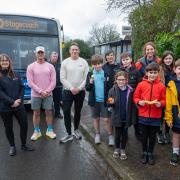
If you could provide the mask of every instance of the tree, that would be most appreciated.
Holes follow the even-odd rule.
[[[152,2],[152,0],[106,0],[107,6],[107,10],[112,11],[110,10],[117,9],[124,12],[124,11],[128,12],[126,11],[131,11],[135,8],[149,4],[153,3]]]
[[[142,47],[147,41],[154,41],[157,34],[161,32],[162,33],[166,33],[173,32],[177,29],[176,27],[177,23],[175,22],[180,22],[177,20],[177,16],[179,9],[179,1],[177,0],[153,0],[152,3],[144,6],[139,7],[132,11],[129,16],[129,21],[132,27],[133,32],[132,43],[132,44],[134,51],[136,57],[140,56]]]
[[[112,24],[109,24],[98,27],[97,24],[94,24],[92,27],[91,31],[89,32],[90,36],[89,39],[89,43],[92,45],[102,44],[103,43],[115,41],[120,39],[120,35],[118,31],[117,32],[117,28],[116,25]]]
[[[91,49],[88,44],[88,43],[85,42],[85,41],[78,39],[74,39],[76,40],[72,40],[65,42],[65,47],[63,49],[63,59],[68,58],[70,54],[69,53],[69,49],[72,42],[75,42],[79,44],[80,52],[80,56],[83,58],[88,60],[91,56],[92,55],[91,50]]]

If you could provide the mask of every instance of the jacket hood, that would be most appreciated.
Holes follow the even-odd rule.
[[[158,77],[154,80],[156,81],[153,81],[153,83],[157,83],[161,82],[160,77]],[[151,83],[148,79],[146,75],[145,75],[142,81],[144,81],[150,83]]]

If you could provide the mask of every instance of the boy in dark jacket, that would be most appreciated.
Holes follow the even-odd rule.
[[[92,113],[92,117],[94,120],[94,127],[96,132],[95,139],[95,143],[98,144],[100,143],[100,117],[104,118],[105,126],[107,131],[109,135],[109,145],[114,145],[114,139],[112,135],[112,129],[110,125],[110,123],[107,105],[106,103],[108,95],[109,87],[109,77],[104,71],[102,68],[103,60],[100,55],[94,55],[93,57],[92,55],[91,62],[93,67],[93,71],[88,73],[87,79],[86,82],[86,90],[89,91],[89,96],[88,103],[91,107]]]
[[[121,56],[120,70],[123,71],[127,72],[128,74],[128,85],[129,85],[134,89],[135,89],[137,85],[142,79],[140,72],[137,70],[135,66],[132,62],[132,58],[130,53],[126,52],[124,53],[122,53]],[[137,109],[135,105],[133,105],[134,110],[136,118],[134,126],[135,134],[136,137],[140,140],[141,138],[141,134],[138,121],[138,113]]]
[[[146,68],[146,75],[143,79],[143,81],[139,83],[134,93],[134,103],[138,106],[139,116],[139,123],[141,124],[142,138],[142,145],[143,153],[142,160],[141,160],[144,165],[148,162],[152,166],[155,162],[153,153],[156,141],[156,133],[160,125],[162,114],[162,110],[165,105],[165,96],[166,90],[164,84],[160,81],[159,74],[159,65],[156,63],[150,63]]]

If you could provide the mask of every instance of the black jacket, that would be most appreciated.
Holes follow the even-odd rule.
[[[122,122],[120,118],[120,110],[118,110],[122,107],[119,107],[119,89],[117,85],[114,85],[110,90],[108,96],[113,98],[115,101],[116,102],[112,105],[108,104],[108,106],[112,106],[112,115],[111,113],[112,126],[116,127],[120,127],[122,126]],[[136,122],[135,108],[133,108],[133,90],[129,85],[128,87],[127,99],[126,116],[126,126],[124,127],[128,127],[130,126]]]
[[[114,78],[117,71],[119,71],[119,64],[111,64],[107,63],[103,65],[103,69],[105,73],[109,76],[109,87],[112,88],[114,84],[114,80],[116,80]]]
[[[136,69],[134,65],[132,65],[128,70],[121,66],[120,65],[120,69],[118,70],[127,72],[129,76],[128,80],[128,84],[134,89],[135,89],[137,85],[142,79],[140,72]]]
[[[23,102],[24,88],[23,84],[21,82],[20,78],[16,77],[12,78],[8,76],[7,77],[7,73],[1,70],[1,72],[3,75],[4,76],[0,77],[0,112],[4,112],[13,111],[23,106]],[[22,99],[22,105],[19,106],[15,108],[10,107],[14,104],[15,99],[16,100],[18,99]]]
[[[60,72],[61,64],[58,63],[54,64],[50,62],[50,65],[51,63],[54,67],[56,72],[56,87],[54,88],[57,88],[62,87],[62,83],[60,81]]]
[[[88,105],[93,106],[94,106],[96,101],[95,94],[95,88],[94,84],[90,84],[90,81],[91,75],[94,73],[90,72],[89,72],[87,76],[86,83],[86,90],[89,91]],[[104,72],[104,96],[105,94],[104,103],[106,107],[106,104],[108,96],[108,92],[110,88],[109,87],[109,75],[108,77],[107,73]]]

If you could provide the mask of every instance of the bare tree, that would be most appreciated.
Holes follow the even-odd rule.
[[[114,9],[119,9],[119,10],[124,12],[124,11],[128,12],[126,11],[130,11],[137,7],[152,3],[153,0],[105,0],[107,4],[107,10],[110,11]]]
[[[89,33],[90,35],[88,42],[92,45],[102,44],[103,43],[115,41],[120,39],[120,35],[118,31],[117,32],[117,28],[116,25],[112,24],[109,24],[101,26],[101,27],[96,24],[95,23],[92,27],[92,28]]]

